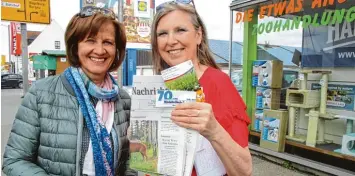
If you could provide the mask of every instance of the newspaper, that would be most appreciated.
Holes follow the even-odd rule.
[[[183,90],[196,91],[197,97],[196,101],[200,102],[204,102],[205,100],[203,91],[203,87],[200,87],[192,61],[189,60],[175,66],[162,71],[161,73],[166,86],[171,90]],[[222,176],[226,174],[226,171],[222,162],[214,149],[211,144],[206,138],[199,134],[197,134],[198,138],[198,143],[195,155],[187,155],[194,161],[194,165],[196,169],[197,175],[202,176]],[[182,94],[180,97],[185,98]]]
[[[128,133],[131,142],[130,149],[131,155],[130,164],[130,168],[141,172],[166,175],[181,176],[190,176],[194,161],[195,150],[197,143],[197,132],[185,129],[178,126],[171,121],[170,117],[175,104],[171,100],[174,96],[180,94],[174,91],[170,91],[166,89],[162,76],[134,76],[132,89],[131,124]],[[160,100],[164,102],[165,98],[169,99],[170,106],[160,107],[156,105],[159,98],[159,93],[163,94]],[[172,92],[172,97],[164,96],[168,92]],[[194,101],[187,96],[186,101]],[[181,103],[180,101],[175,103]]]
[[[198,145],[196,149],[194,164],[198,176],[222,176],[226,174],[226,171],[222,162],[217,154],[211,144],[206,138],[201,135],[199,135],[198,140]]]

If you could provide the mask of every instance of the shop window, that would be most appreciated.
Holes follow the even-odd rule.
[[[354,141],[355,127],[353,123],[355,114],[355,61],[355,1],[351,0],[333,1],[320,0],[308,1],[297,0],[279,1],[269,1],[265,0],[262,4],[255,1],[253,6],[249,2],[242,5],[235,3],[234,10],[234,25],[248,24],[249,28],[242,28],[244,32],[237,27],[232,26],[233,43],[237,33],[244,33],[244,38],[238,38],[244,48],[240,51],[247,51],[244,61],[248,61],[248,65],[243,65],[242,74],[232,69],[231,78],[236,87],[244,87],[243,97],[249,109],[255,110],[255,112],[248,112],[252,120],[251,131],[253,136],[259,136],[260,146],[277,151],[285,151],[277,145],[284,146],[286,141],[303,146],[316,148],[323,153],[335,154],[353,161],[355,157],[355,145],[346,143],[346,141]],[[280,118],[277,128],[268,128],[262,130],[260,124],[267,124],[269,117],[275,117],[275,112]],[[241,85],[241,75],[247,75],[251,75],[252,81],[248,81],[248,85]],[[354,168],[335,162],[327,161],[328,164],[347,169]],[[287,127],[285,131],[279,134],[278,141],[274,140],[273,136],[275,129],[281,131]],[[282,67],[274,67],[271,63],[276,60],[282,61]],[[236,49],[232,48],[233,53],[240,52]],[[293,129],[288,127],[287,123],[292,124]]]

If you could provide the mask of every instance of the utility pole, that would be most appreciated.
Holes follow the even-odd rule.
[[[21,34],[22,52],[22,67],[23,85],[23,97],[28,91],[28,58],[28,54],[27,37],[27,27],[26,23],[21,23]]]
[[[122,87],[123,85],[123,70],[122,65],[123,67],[123,61],[120,67],[119,67],[117,72],[118,76],[117,75],[117,80],[119,87]],[[118,21],[123,24],[123,0],[118,0]]]

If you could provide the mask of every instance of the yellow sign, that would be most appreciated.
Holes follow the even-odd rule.
[[[48,24],[50,23],[50,0],[2,0],[1,3],[1,19],[3,20],[21,22],[35,23]]]
[[[6,56],[5,55],[1,55],[1,66],[4,66],[6,62]]]
[[[147,2],[142,1],[138,1],[138,7],[139,11],[147,11]]]

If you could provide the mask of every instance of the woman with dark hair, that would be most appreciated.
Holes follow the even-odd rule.
[[[158,6],[155,15],[152,26],[152,35],[151,40],[152,46],[154,70],[156,74],[169,67],[177,65],[188,60],[192,61],[202,90],[205,96],[205,102],[187,103],[181,104],[176,106],[171,115],[172,120],[179,126],[195,130],[199,132],[204,138],[206,144],[208,141],[224,166],[225,172],[217,174],[223,175],[225,174],[233,176],[240,175],[251,175],[252,169],[252,165],[251,156],[248,147],[248,125],[250,121],[245,111],[246,107],[238,92],[227,75],[220,70],[211,53],[208,44],[207,32],[204,24],[194,8],[194,4],[190,5],[191,0],[177,0],[168,2]],[[199,171],[197,167],[197,173],[194,169],[191,175],[197,175]],[[207,146],[205,150],[211,150]]]
[[[71,66],[58,76],[53,76],[37,81],[26,95],[17,113],[4,155],[3,165],[2,169],[6,175],[64,175],[68,176],[77,175],[98,175],[102,176],[119,175],[125,175],[129,153],[129,142],[127,138],[127,130],[129,123],[130,97],[123,89],[119,88],[116,82],[109,72],[117,70],[125,58],[126,38],[123,25],[118,22],[114,13],[107,9],[92,7],[84,7],[81,12],[73,16],[65,32],[65,38],[67,57]]]

